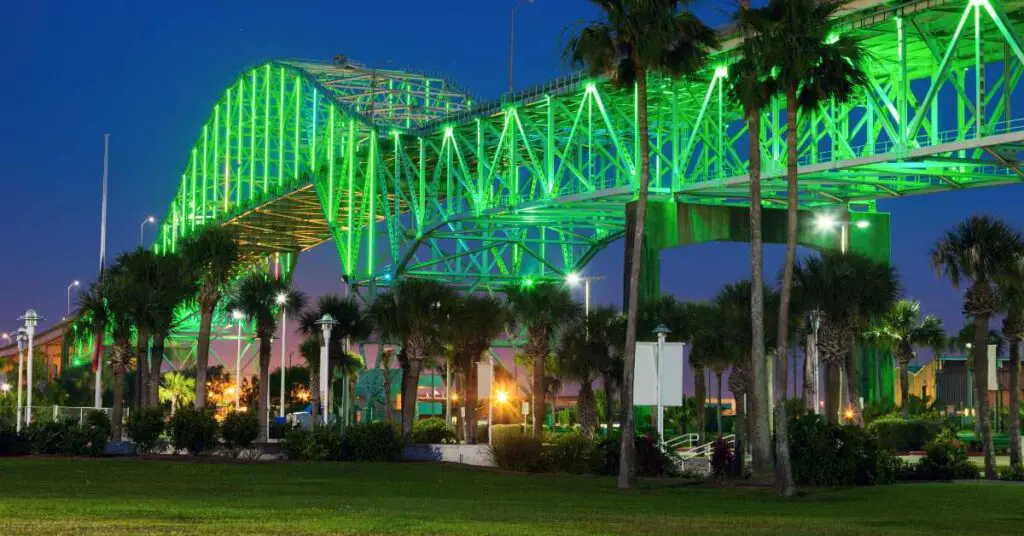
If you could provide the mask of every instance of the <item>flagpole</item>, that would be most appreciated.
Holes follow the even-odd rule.
[[[105,265],[106,231],[108,179],[109,134],[104,134],[104,151],[102,185],[101,220],[101,225],[99,271],[99,278],[97,287],[99,291],[99,297],[102,302],[102,281]],[[94,350],[93,365],[95,369],[94,400],[94,407],[99,410],[102,406],[102,349],[104,332],[99,333],[99,340],[93,340]]]

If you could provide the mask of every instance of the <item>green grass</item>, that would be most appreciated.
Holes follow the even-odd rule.
[[[812,490],[790,500],[779,499],[769,490],[731,489],[646,483],[629,492],[616,491],[614,479],[578,476],[510,474],[448,465],[323,463],[241,464],[130,460],[70,459],[0,459],[0,534],[65,534],[100,533],[112,536],[143,533],[260,534],[529,534],[680,534],[1010,534],[1024,529],[1024,486],[1001,484],[915,484],[840,490]]]

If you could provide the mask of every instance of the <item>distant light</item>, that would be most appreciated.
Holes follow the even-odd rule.
[[[453,402],[458,402],[459,400],[459,396],[457,392],[453,392],[450,397],[450,398],[452,401]]]
[[[449,126],[447,128],[446,126],[444,132],[446,137],[451,137],[453,134],[453,127]]]
[[[392,278],[392,276],[390,272],[387,272],[383,275],[383,279],[386,281],[390,281]]]
[[[822,231],[826,231],[834,229],[837,223],[837,222],[834,216],[830,214],[822,214],[817,217],[815,221],[815,225],[818,229]]]
[[[715,70],[715,77],[723,78],[727,76],[728,74],[728,68],[725,66],[718,66]]]
[[[852,420],[854,417],[854,412],[852,408],[849,408],[845,410],[843,414],[844,418],[848,420]]]
[[[527,278],[523,280],[523,286],[527,288],[529,288],[533,287],[534,283],[534,282],[532,278]]]
[[[281,293],[277,295],[276,299],[276,303],[280,305],[286,304],[287,300],[287,294],[283,293]]]
[[[581,277],[577,273],[573,272],[566,275],[566,281],[569,285],[573,286],[577,286],[581,281]]]
[[[867,220],[860,220],[855,223],[855,224],[857,228],[861,229],[865,229],[869,227],[871,223]]]
[[[239,310],[236,310],[232,311],[232,317],[237,320],[239,320],[243,318],[243,313]]]
[[[501,390],[500,390],[496,392],[495,398],[498,403],[503,404],[507,402],[508,400],[508,395],[505,391]]]
[[[155,223],[155,217],[153,216],[148,216],[146,221],[149,223]]]
[[[5,393],[9,392],[11,389],[11,384],[4,382],[6,383],[0,384],[0,391],[4,392]]]
[[[72,285],[76,287],[80,285],[80,282],[78,280],[74,280],[72,283]]]

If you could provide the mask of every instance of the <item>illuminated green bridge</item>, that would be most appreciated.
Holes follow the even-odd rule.
[[[183,162],[180,186],[157,237],[157,249],[172,252],[182,240],[208,224],[234,228],[251,260],[287,276],[298,253],[333,239],[347,280],[357,288],[373,288],[401,275],[439,278],[467,288],[491,287],[518,280],[559,278],[585,265],[601,248],[624,234],[628,204],[637,194],[638,142],[634,91],[582,77],[571,77],[483,104],[446,80],[405,72],[366,68],[341,60],[330,64],[283,59],[245,70],[217,103]],[[1018,164],[1024,133],[1024,104],[1017,89],[1024,67],[1024,2],[988,0],[881,1],[852,1],[839,30],[862,37],[871,51],[870,82],[848,106],[826,105],[806,115],[799,144],[801,208],[849,207],[855,217],[873,217],[877,199],[1022,182],[1024,175]],[[733,37],[698,80],[652,79],[650,86],[652,201],[652,248],[702,240],[742,238],[743,233],[699,228],[747,204],[747,136],[740,109],[724,93],[736,41]],[[785,112],[781,101],[765,111],[761,146],[766,207],[785,207]],[[887,224],[880,244],[860,245],[888,251]]]

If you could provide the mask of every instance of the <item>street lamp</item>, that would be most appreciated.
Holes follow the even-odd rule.
[[[575,272],[570,272],[566,277],[566,282],[569,286],[576,287],[582,282],[584,286],[585,310],[586,315],[589,316],[590,304],[590,284],[592,280],[598,280],[603,279],[603,276],[582,276]]]
[[[43,319],[34,309],[28,309],[26,313],[18,319],[24,321],[27,338],[27,349],[28,353],[27,364],[27,374],[26,391],[27,389],[25,420],[26,425],[31,424],[32,392],[33,368],[33,349],[35,329],[39,321]]]
[[[329,370],[329,344],[332,328],[339,323],[331,314],[324,314],[323,317],[315,322],[322,329],[324,345],[321,349],[320,366],[320,387],[323,423],[328,424],[328,412],[330,407]],[[411,403],[415,404],[415,400]]]
[[[852,225],[859,229],[867,229],[870,225],[870,221],[862,219],[855,222],[848,219],[844,220],[837,219],[835,215],[830,213],[825,213],[817,216],[815,220],[815,227],[822,232],[828,232],[838,227],[840,228],[840,251],[845,254],[849,248],[849,228]]]
[[[513,83],[514,68],[515,36],[515,23],[517,11],[522,5],[534,3],[534,0],[517,0],[511,9],[510,36],[509,59],[509,95],[513,92],[514,88]]]
[[[78,280],[74,280],[68,285],[67,290],[67,318],[71,318],[71,298],[72,290],[80,285],[80,283]]]
[[[27,332],[24,327],[17,329],[16,337],[18,349],[18,374],[16,382],[17,398],[17,403],[16,428],[20,433],[23,415],[22,412],[22,388],[24,373],[24,353],[28,339]]]
[[[140,224],[140,240],[139,244],[140,248],[144,247],[144,229],[146,224],[153,224],[156,220],[154,216],[147,216]]]
[[[240,368],[242,356],[242,320],[244,316],[240,310],[234,310],[232,313],[232,317],[237,323],[237,346],[235,376],[235,410],[240,411],[240,400],[241,386],[240,382],[241,370]]]
[[[654,331],[657,336],[657,352],[655,357],[656,361],[656,405],[657,425],[658,441],[660,445],[663,441],[664,434],[663,425],[663,407],[661,395],[662,362],[661,357],[667,335],[672,331],[663,324],[659,324]]]
[[[286,332],[287,314],[285,306],[288,298],[287,294],[282,292],[276,297],[276,302],[281,308],[282,315],[281,330],[281,346],[280,375],[280,404],[279,417],[285,418],[285,394],[286,382],[285,378],[286,362]]]

